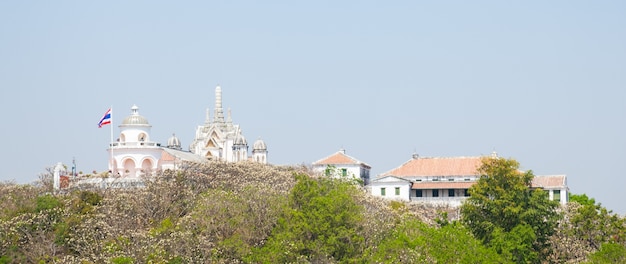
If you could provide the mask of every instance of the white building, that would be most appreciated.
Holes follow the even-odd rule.
[[[218,85],[215,91],[216,101],[215,118],[211,121],[207,109],[207,117],[204,125],[197,128],[195,138],[190,147],[190,151],[183,151],[180,140],[173,134],[169,139],[165,148],[150,137],[151,127],[147,119],[139,114],[139,108],[134,105],[131,109],[131,114],[122,120],[119,126],[120,132],[116,141],[111,143],[109,149],[109,170],[113,179],[125,179],[131,181],[158,171],[180,169],[183,161],[204,162],[209,160],[230,162],[245,161],[250,160],[261,163],[267,163],[267,145],[259,138],[254,144],[251,158],[248,154],[248,145],[239,125],[233,125],[229,110],[229,118],[225,120],[221,103],[221,89]]]
[[[352,157],[346,154],[344,149],[342,149],[337,152],[317,161],[312,164],[313,170],[321,174],[324,174],[330,176],[334,176],[349,177],[362,180],[365,185],[369,184],[371,166]],[[334,173],[336,175],[330,175]],[[335,170],[334,172],[330,170]]]
[[[153,141],[150,135],[151,126],[146,118],[140,115],[138,106],[134,105],[131,109],[131,114],[125,118],[119,126],[120,132],[119,137],[116,141],[111,143],[108,150],[109,154],[109,170],[113,179],[118,178],[139,178],[150,175],[152,173],[168,169],[178,169],[182,161],[201,162],[205,160],[189,152],[182,151],[180,145],[180,141],[174,134],[168,141],[168,147],[162,147],[160,143]]]
[[[215,101],[214,118],[211,120],[209,108],[207,109],[205,123],[197,127],[194,139],[190,146],[190,151],[195,154],[210,160],[218,161],[233,162],[244,161],[249,160],[248,151],[248,144],[239,125],[233,124],[230,108],[227,117],[225,120],[222,104],[222,91],[220,85],[215,88]],[[261,163],[267,163],[267,147],[264,141],[259,138],[253,145],[253,148],[251,160]]]
[[[392,199],[411,201],[418,201],[459,206],[469,195],[468,190],[480,177],[477,169],[481,166],[483,157],[420,157],[414,153],[413,158],[398,167],[381,174],[369,184],[372,195]],[[535,176],[532,183],[532,188],[540,188],[548,192],[550,200],[555,200],[563,204],[567,203],[568,191],[565,175],[557,175],[553,176]],[[494,152],[491,157],[497,157]]]

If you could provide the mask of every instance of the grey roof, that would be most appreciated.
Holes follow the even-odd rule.
[[[173,149],[167,148],[163,148],[163,152],[164,151],[173,156],[182,160],[187,161],[201,163],[206,161],[206,159],[202,158],[202,157],[191,152]]]

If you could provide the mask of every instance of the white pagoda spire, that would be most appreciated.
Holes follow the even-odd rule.
[[[215,98],[216,96],[215,103],[215,122],[218,123],[224,123],[224,112],[222,106],[222,91],[220,86],[218,85],[215,90]]]

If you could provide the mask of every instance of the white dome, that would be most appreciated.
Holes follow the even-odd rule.
[[[253,149],[256,150],[267,150],[267,148],[266,144],[263,140],[259,138],[259,139],[254,142]]]
[[[138,114],[138,108],[135,104],[131,109],[131,115],[127,117],[122,121],[122,125],[149,125],[148,120],[144,117]]]
[[[167,146],[168,148],[181,149],[181,143],[179,139],[174,135],[176,134],[172,134],[172,137],[169,138],[167,144]]]
[[[240,135],[235,139],[234,144],[237,145],[247,145],[247,142],[244,136],[242,135]]]

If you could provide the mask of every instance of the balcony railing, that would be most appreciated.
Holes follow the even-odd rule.
[[[112,147],[132,147],[153,146],[160,146],[160,143],[152,142],[116,142],[109,145]]]
[[[417,197],[414,196],[410,197],[411,202],[412,201],[424,202],[435,203],[449,204],[460,205],[463,201],[467,199],[468,197],[461,196],[449,197]]]

